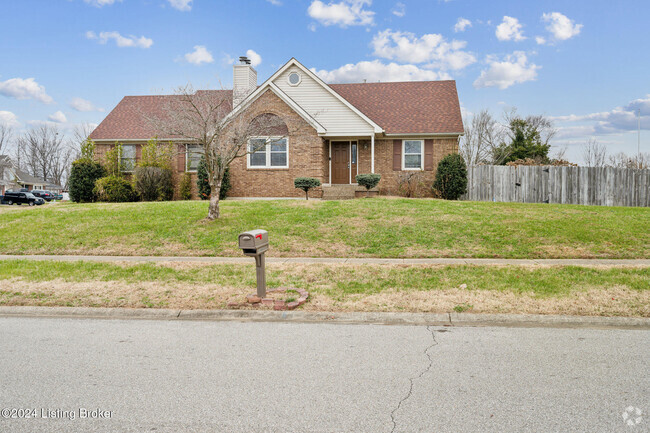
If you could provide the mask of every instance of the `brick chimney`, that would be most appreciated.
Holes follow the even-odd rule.
[[[238,59],[240,63],[233,66],[233,108],[240,104],[245,98],[257,88],[257,71],[251,66],[250,61],[247,57],[243,56]]]

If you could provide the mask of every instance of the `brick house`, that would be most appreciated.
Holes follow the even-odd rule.
[[[300,131],[274,138],[274,144],[234,161],[230,167],[232,188],[229,195],[233,197],[301,197],[304,193],[294,188],[293,178],[305,176],[318,178],[324,185],[311,193],[318,198],[354,196],[356,190],[355,175],[363,173],[378,173],[383,175],[378,187],[380,194],[397,194],[400,174],[421,170],[423,179],[430,185],[438,162],[444,155],[458,151],[458,140],[464,132],[455,81],[396,82],[380,83],[326,84],[311,71],[294,59],[290,60],[261,85],[257,86],[257,73],[244,58],[243,63],[234,66],[233,90],[214,90],[232,102],[233,114],[251,116],[269,113],[280,117],[287,127],[285,131]],[[177,97],[170,95],[154,96],[126,96],[89,136],[96,144],[98,159],[116,142],[121,142],[123,150],[122,159],[127,166],[136,164],[140,157],[142,145],[157,134],[143,117],[143,113],[158,115],[165,98]],[[178,151],[175,166],[178,174],[189,171],[194,179],[201,152],[200,146],[171,138]]]

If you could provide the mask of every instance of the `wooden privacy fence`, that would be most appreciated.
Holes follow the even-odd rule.
[[[631,206],[646,207],[650,206],[650,169],[633,169],[606,167],[565,167],[543,166],[500,166],[480,165],[468,167],[468,192],[462,198],[466,200],[482,201],[573,204],[615,206]]]

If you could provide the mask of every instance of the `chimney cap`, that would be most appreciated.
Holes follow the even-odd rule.
[[[247,58],[249,57],[244,56],[240,56],[239,58],[240,64],[245,65],[250,65],[251,63],[250,59]]]

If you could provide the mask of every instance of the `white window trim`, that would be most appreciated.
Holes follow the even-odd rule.
[[[420,171],[424,169],[424,140],[408,139],[404,139],[402,142],[402,171]],[[405,145],[406,141],[420,141],[420,167],[416,168],[405,168],[405,157],[406,156],[405,149]],[[416,155],[414,154],[408,154],[411,155]]]
[[[247,169],[255,170],[258,169],[262,170],[266,170],[289,169],[289,137],[285,136],[253,136],[255,137],[250,137],[246,145],[247,147]],[[286,166],[270,166],[271,156],[270,143],[266,143],[266,160],[269,165],[263,166],[251,166],[250,160],[251,154],[248,150],[249,142],[253,139],[264,139],[270,141],[280,139],[286,139]]]
[[[302,79],[302,73],[301,75],[298,71],[292,70],[291,70],[287,76],[287,82],[290,86],[295,87],[299,85],[301,83]],[[291,83],[290,78],[291,75],[294,74],[294,73],[298,75],[298,79],[299,78],[297,83]]]
[[[199,144],[185,143],[185,172],[192,173],[197,173],[198,171],[198,164],[197,166],[197,170],[193,170],[189,168],[189,154],[190,154],[189,150],[189,146],[198,146],[202,148],[203,146]],[[206,152],[202,152],[203,155]]]

